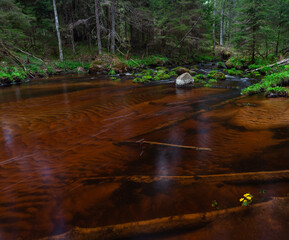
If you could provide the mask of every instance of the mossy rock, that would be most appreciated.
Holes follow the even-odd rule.
[[[92,73],[99,73],[111,70],[111,69],[118,73],[122,72],[126,70],[127,70],[127,65],[120,60],[117,56],[113,56],[108,54],[104,54],[102,55],[98,55],[94,61],[90,64],[89,72]]]
[[[192,76],[196,76],[197,74],[197,72],[192,70],[189,71],[189,72]]]
[[[181,75],[185,73],[189,73],[190,72],[189,69],[182,67],[177,67],[172,70],[174,71],[179,75]]]
[[[226,68],[225,64],[222,62],[218,62],[217,65],[218,70],[219,69],[223,69]]]

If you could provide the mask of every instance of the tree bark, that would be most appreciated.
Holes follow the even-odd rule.
[[[220,31],[220,45],[223,46],[224,44],[223,37],[224,39],[224,5],[221,12],[221,16]]]
[[[96,22],[97,38],[98,52],[101,56],[102,52],[101,36],[100,24],[99,19],[99,10],[98,12],[99,6],[99,0],[95,0],[95,14]]]
[[[111,19],[112,23],[111,34],[111,50],[112,54],[115,54],[115,34],[116,36],[115,29],[115,0],[111,0]]]
[[[59,48],[59,53],[61,62],[63,62],[63,53],[62,48],[61,37],[59,27],[59,23],[57,11],[56,4],[55,0],[53,0],[53,4],[55,19],[55,23],[57,35]]]

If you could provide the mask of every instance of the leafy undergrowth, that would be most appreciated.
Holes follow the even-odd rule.
[[[289,90],[284,87],[289,85],[289,71],[287,70],[288,71],[283,71],[276,73],[275,73],[268,75],[258,83],[248,87],[248,88],[242,90],[242,94],[245,95],[251,95],[259,93],[264,92],[266,96],[274,97],[288,97]]]
[[[168,62],[168,58],[160,56],[148,56],[143,58],[139,57],[135,56],[137,57],[132,57],[131,59],[127,60],[123,59],[125,58],[120,58],[122,62],[123,62],[130,68],[143,68],[155,65],[163,65]]]

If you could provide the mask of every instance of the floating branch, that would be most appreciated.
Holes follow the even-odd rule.
[[[132,141],[129,141],[125,142],[121,142],[124,143],[135,144],[140,143],[152,145],[157,145],[167,147],[172,147],[177,148],[188,149],[200,151],[212,151],[212,149],[210,148],[202,148],[194,146],[190,146],[180,145],[164,143],[148,141],[144,141],[136,142]]]

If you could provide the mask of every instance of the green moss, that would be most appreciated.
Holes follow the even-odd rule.
[[[211,79],[207,82],[212,83],[217,83],[217,80],[215,79]]]
[[[195,80],[194,78],[195,83],[202,84],[207,84],[205,83],[207,82],[202,79],[195,78]]]
[[[211,71],[208,75],[207,77],[210,78],[221,80],[225,80],[226,78],[224,73],[216,71]]]
[[[234,76],[238,75],[242,75],[243,73],[243,71],[242,70],[238,70],[235,68],[231,68],[233,69],[228,69],[227,72],[228,74]]]
[[[204,85],[204,87],[210,87],[208,88],[212,87],[212,85],[207,83],[207,84]]]
[[[201,79],[205,79],[205,76],[203,74],[199,74],[195,76],[195,78],[201,80]]]

